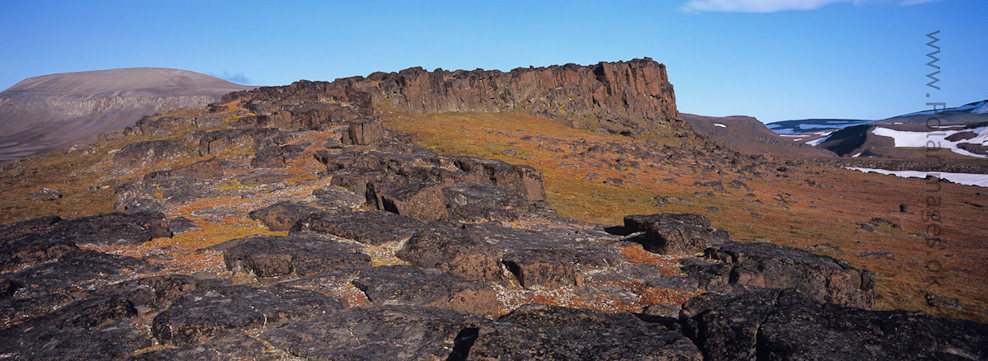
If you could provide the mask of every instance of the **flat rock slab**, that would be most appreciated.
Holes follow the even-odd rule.
[[[128,145],[123,148],[113,156],[113,162],[116,167],[127,168],[135,168],[150,165],[172,157],[187,154],[188,150],[184,142],[176,140],[158,140],[141,142]]]
[[[315,214],[323,213],[321,210],[301,204],[293,202],[280,202],[270,206],[252,211],[247,215],[252,219],[259,220],[272,231],[288,231],[300,220]]]
[[[703,360],[701,353],[691,341],[681,334],[657,324],[647,323],[630,314],[610,314],[598,311],[548,305],[528,304],[480,328],[478,336],[469,353],[469,360],[672,360]]]
[[[37,235],[54,240],[67,240],[79,244],[114,245],[138,245],[160,237],[168,237],[172,235],[165,217],[162,213],[155,213],[139,212],[137,213],[112,213],[57,222],[49,228],[39,231]]]
[[[711,267],[719,269],[718,273],[729,278],[716,281],[722,283],[771,288],[796,288],[821,302],[827,302],[847,306],[870,309],[874,306],[875,282],[870,272],[856,269],[842,261],[826,256],[818,255],[796,249],[765,243],[752,243],[728,242],[721,245],[711,247],[704,252],[708,259],[724,262]]]
[[[356,241],[362,243],[373,245],[380,245],[385,243],[399,241],[409,237],[419,230],[424,228],[424,224],[418,221],[389,212],[378,210],[374,211],[350,212],[313,216],[299,222],[290,232],[294,233],[305,231],[312,231],[318,233],[327,234]]]
[[[453,185],[442,190],[451,219],[468,222],[505,221],[509,222],[517,220],[525,214],[536,210],[535,206],[525,198],[523,194],[515,189],[473,183]]]
[[[903,311],[872,311],[817,302],[803,293],[790,289],[757,289],[733,294],[704,294],[685,303],[680,316],[686,334],[693,338],[708,360],[963,360],[978,360],[988,358],[988,325],[969,321],[939,318],[920,313]]]
[[[490,286],[466,280],[462,278],[444,273],[436,269],[424,269],[419,267],[398,265],[400,266],[384,266],[369,268],[362,270],[359,277],[353,280],[353,284],[364,292],[372,303],[379,305],[411,305],[444,308],[476,314],[492,316],[497,314],[498,304],[495,291]]]
[[[701,215],[689,214],[655,214],[651,215],[627,215],[624,220],[626,230],[632,232],[645,232],[640,236],[635,238],[647,251],[660,254],[674,255],[693,256],[704,251],[708,244],[719,244],[730,240],[730,235],[725,231],[710,228],[710,220]]]
[[[414,265],[428,268],[432,267],[440,269],[444,272],[474,281],[492,281],[498,279],[501,271],[498,253],[493,247],[472,233],[460,229],[442,228],[441,226],[417,232],[406,243],[404,248],[395,253],[397,257]]]
[[[425,222],[437,221],[448,218],[446,207],[446,200],[443,194],[441,186],[437,183],[425,182],[416,182],[381,193],[382,209],[407,217]]]
[[[446,309],[406,306],[374,306],[349,309],[304,320],[289,321],[265,331],[259,337],[295,356],[310,360],[461,360],[465,358],[465,349],[457,344],[463,340],[473,341],[467,336],[487,321],[481,317]]]
[[[359,207],[367,201],[364,194],[357,194],[341,187],[333,186],[327,186],[313,191],[312,195],[318,199],[311,204],[325,208],[327,212],[334,212],[351,211]]]
[[[119,297],[89,299],[71,303],[45,316],[28,321],[0,331],[0,353],[4,358],[28,360],[41,359],[117,359],[122,358],[141,348],[148,347],[153,343],[150,335],[131,326],[128,321],[139,313],[127,299]]]
[[[15,297],[22,298],[30,298],[53,293],[63,293],[73,289],[89,287],[93,285],[110,283],[134,272],[147,272],[153,270],[146,268],[149,264],[144,260],[131,257],[114,255],[90,250],[82,250],[76,249],[42,263],[39,263],[12,273],[0,275],[0,279],[5,279],[17,282],[23,286],[16,291]]]
[[[342,302],[315,292],[284,287],[254,288],[243,286],[227,286],[204,290],[198,290],[186,294],[167,310],[157,315],[153,320],[152,331],[155,337],[162,343],[183,346],[195,345],[227,332],[247,330],[252,328],[271,325],[290,319],[304,318],[335,311],[343,308]]]
[[[371,266],[371,259],[368,255],[358,252],[354,246],[341,243],[323,236],[312,235],[312,236],[297,235],[285,237],[276,236],[255,235],[222,243],[212,248],[222,250],[227,269],[236,272],[247,272],[259,277],[300,276],[351,268],[363,268]]]

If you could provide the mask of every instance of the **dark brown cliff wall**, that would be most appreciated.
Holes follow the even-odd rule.
[[[482,112],[521,111],[548,117],[570,118],[575,121],[626,118],[647,120],[680,122],[673,87],[668,80],[665,66],[648,58],[621,62],[604,62],[587,66],[571,64],[559,66],[520,68],[505,72],[495,70],[449,71],[439,69],[429,72],[419,67],[406,69],[395,73],[374,73],[368,76],[339,79],[332,83],[314,82],[299,82],[286,87],[262,88],[252,92],[233,93],[224,97],[224,102],[241,98],[257,99],[279,93],[281,100],[288,96],[298,99],[345,102],[353,98],[363,101],[357,93],[366,92],[375,103],[411,112],[450,112],[463,111]]]

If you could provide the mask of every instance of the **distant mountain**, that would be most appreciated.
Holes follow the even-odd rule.
[[[710,117],[691,114],[681,113],[681,117],[689,123],[694,130],[722,143],[735,150],[748,154],[792,155],[815,156],[834,156],[830,152],[792,141],[780,135],[775,133],[755,118],[746,116]]]
[[[98,134],[124,128],[133,124],[143,116],[183,108],[200,108],[210,103],[218,101],[223,94],[252,88],[190,71],[160,68],[130,68],[57,74],[29,78],[0,93],[0,129],[4,130],[0,137],[0,160],[8,160],[58,150],[67,149],[74,145],[92,143]]]
[[[928,155],[923,150],[929,143],[950,152],[949,157],[988,158],[988,99],[952,108],[920,111],[876,121],[862,120],[820,119],[794,120],[769,123],[768,128],[794,142],[816,146],[842,156],[859,157],[924,158]]]

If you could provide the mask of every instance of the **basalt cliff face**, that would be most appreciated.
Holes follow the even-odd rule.
[[[572,64],[559,66],[520,68],[505,72],[495,70],[449,71],[440,69],[430,72],[418,67],[406,69],[395,73],[376,72],[366,77],[355,77],[340,79],[332,83],[315,83],[323,92],[311,92],[313,85],[303,81],[287,87],[264,88],[256,92],[239,92],[224,96],[224,102],[241,98],[256,99],[270,99],[272,95],[290,93],[299,98],[322,98],[345,102],[357,92],[367,93],[358,99],[411,112],[483,112],[520,111],[542,116],[569,119],[575,127],[588,127],[602,121],[620,119],[635,119],[648,121],[680,123],[673,87],[669,82],[665,66],[646,57],[625,62],[602,62],[595,65],[583,66]]]

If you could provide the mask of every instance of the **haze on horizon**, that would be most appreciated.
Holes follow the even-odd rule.
[[[325,80],[421,66],[427,69],[501,69],[571,63],[585,64],[649,57],[666,64],[680,111],[711,116],[750,115],[764,122],[811,118],[878,119],[928,108],[927,101],[944,102],[950,107],[988,98],[988,62],[984,62],[983,37],[988,27],[978,16],[988,12],[987,2],[952,0],[675,0],[647,2],[621,1],[602,6],[591,2],[551,3],[504,2],[484,4],[462,4],[454,2],[390,2],[326,4],[319,2],[276,4],[252,1],[139,3],[121,1],[0,3],[0,68],[0,89],[6,89],[26,78],[56,73],[132,67],[160,67],[190,70],[249,85],[284,85],[300,79]],[[939,91],[929,87],[929,33],[939,31]]]

